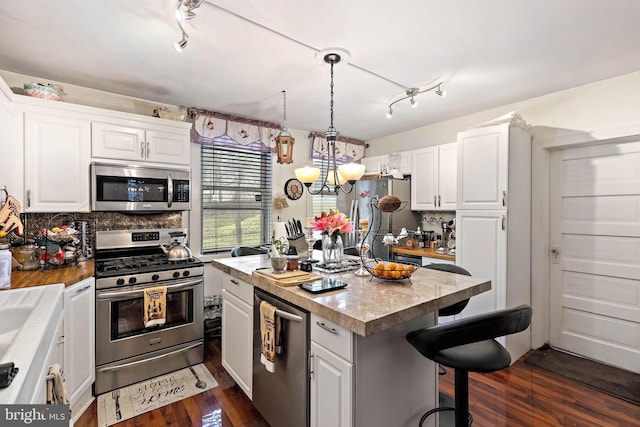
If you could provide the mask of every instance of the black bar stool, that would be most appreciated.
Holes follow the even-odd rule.
[[[235,257],[251,255],[265,254],[265,252],[257,248],[244,246],[235,246],[231,251],[231,257]]]
[[[497,371],[509,366],[511,362],[510,354],[495,338],[523,331],[529,326],[533,310],[528,306],[524,305],[513,308],[505,309],[453,321],[445,324],[432,326],[411,332],[406,336],[407,341],[425,357],[445,366],[455,369],[455,408],[445,407],[434,408],[423,415],[418,425],[422,426],[427,417],[436,412],[450,410],[454,411],[455,427],[468,427],[472,422],[472,417],[469,413],[468,392],[468,372],[487,373]]]

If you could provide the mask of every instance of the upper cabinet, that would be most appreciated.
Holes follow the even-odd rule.
[[[382,171],[386,169],[385,164],[385,160],[386,156],[381,155],[379,156],[375,156],[365,157],[360,160],[361,164],[365,165],[365,174],[377,174],[382,173]]]
[[[509,192],[509,187],[516,191],[520,185],[530,187],[530,182],[526,181],[519,182],[515,179],[509,179],[510,175],[516,178],[523,175],[517,170],[527,164],[514,168],[515,162],[521,159],[530,159],[530,135],[521,129],[511,127],[507,124],[473,129],[458,134],[458,176],[460,184],[458,188],[458,209],[504,209],[508,206]]]
[[[24,116],[24,189],[23,208],[25,212],[90,212],[89,176],[89,167],[91,160],[91,123],[89,119],[77,118],[77,115],[65,111],[49,110],[25,111]]]
[[[411,210],[456,210],[457,176],[457,143],[452,143],[428,147],[413,151],[411,158]]]
[[[155,126],[139,123],[114,123],[92,122],[92,158],[111,159],[161,163],[166,163],[176,165],[190,165],[190,153],[189,148],[190,136],[189,129],[183,128],[173,128],[165,126]]]

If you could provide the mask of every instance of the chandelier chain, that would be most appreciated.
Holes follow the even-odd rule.
[[[284,109],[283,116],[283,123],[282,127],[285,128],[286,128],[287,111],[286,108],[286,92],[287,91],[283,90],[283,111]]]
[[[335,130],[333,122],[334,116],[334,61],[332,61],[330,65],[331,69],[330,76],[330,125],[329,130]]]

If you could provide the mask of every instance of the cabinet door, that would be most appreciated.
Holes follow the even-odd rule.
[[[311,356],[310,407],[311,427],[350,427],[353,423],[353,377],[353,365],[311,340]]]
[[[471,275],[491,280],[491,290],[472,297],[468,305],[461,313],[461,317],[466,317],[498,309],[506,308],[507,288],[506,278],[507,266],[507,234],[506,225],[507,219],[505,210],[493,211],[465,211],[457,210],[456,215],[456,263],[469,271]]]
[[[188,129],[181,133],[177,132],[173,132],[166,130],[147,130],[146,134],[147,152],[147,161],[173,164],[190,165],[190,138]]]
[[[509,124],[473,129],[458,134],[458,180],[457,209],[500,209],[505,206],[506,198],[508,171]]]
[[[251,400],[252,393],[253,321],[253,311],[251,306],[223,289],[222,318],[222,338],[221,342],[222,364],[239,386]]]
[[[411,198],[411,210],[433,210],[437,209],[438,173],[438,146],[434,146],[421,149],[415,150],[412,157]]]
[[[145,130],[141,128],[136,127],[97,122],[92,122],[92,156],[98,158],[103,158],[140,161],[147,157],[147,147],[145,139]]]
[[[90,121],[75,118],[71,115],[60,112],[43,113],[25,112],[24,179],[26,196],[23,203],[25,212],[86,212],[90,211],[89,174],[89,166],[91,159]]]
[[[64,298],[64,368],[66,379],[66,385],[72,407],[76,403],[78,398],[95,382],[95,279],[91,277],[65,289]]]
[[[438,175],[438,207],[442,210],[456,210],[457,204],[457,143],[444,144],[439,146]]]
[[[0,140],[4,149],[2,155],[4,167],[0,167],[0,187],[6,187],[7,191],[23,202],[24,207],[26,207],[26,200],[22,200],[24,180],[24,146],[22,132],[22,114],[18,113],[8,98],[0,90]]]

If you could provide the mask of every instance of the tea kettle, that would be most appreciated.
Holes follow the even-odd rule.
[[[168,248],[163,245],[158,245],[166,255],[169,262],[170,261],[186,261],[192,259],[192,253],[191,251],[184,242],[178,242],[177,237],[186,237],[186,234],[183,232],[172,232],[168,234],[175,240],[168,246]]]

